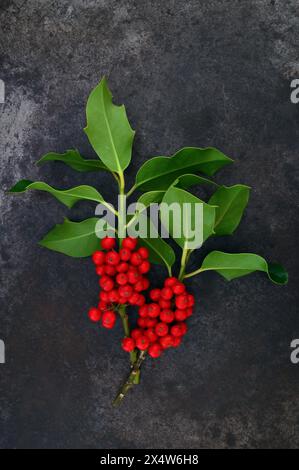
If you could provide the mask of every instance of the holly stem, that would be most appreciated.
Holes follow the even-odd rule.
[[[124,305],[120,305],[118,311],[122,322],[124,333],[126,337],[130,337],[130,332],[129,321],[128,316],[126,312],[126,306]],[[132,366],[134,365],[137,359],[137,356],[136,351],[132,351],[130,354],[130,358]]]
[[[120,405],[128,392],[136,383],[138,383],[136,380],[140,374],[140,369],[144,360],[145,360],[146,355],[146,351],[142,351],[139,356],[132,368],[132,369],[126,381],[121,388],[118,394],[113,402],[113,406],[116,407]]]

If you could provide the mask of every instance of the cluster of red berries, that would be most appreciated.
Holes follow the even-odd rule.
[[[110,329],[114,327],[117,317],[115,311],[122,305],[129,305],[141,307],[147,302],[141,292],[147,290],[150,285],[149,280],[145,276],[150,270],[151,266],[148,260],[149,254],[148,250],[144,247],[137,249],[137,239],[129,237],[125,238],[119,251],[116,251],[116,242],[115,238],[107,237],[101,241],[101,246],[104,251],[96,251],[93,255],[92,259],[96,267],[96,272],[100,277],[99,282],[101,289],[98,308],[90,308],[89,313],[90,321],[97,322],[101,320],[103,327]]]
[[[173,347],[178,347],[187,331],[187,327],[185,320],[192,315],[195,301],[194,296],[188,293],[184,284],[174,277],[170,277],[165,280],[163,289],[154,289],[150,291],[150,298],[152,302],[139,307],[138,328],[131,331],[131,337],[122,339],[122,347],[126,352],[131,352],[136,348],[142,351],[147,350],[149,355],[154,358],[158,358],[164,350]]]

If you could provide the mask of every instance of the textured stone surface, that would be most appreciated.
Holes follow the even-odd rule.
[[[297,1],[254,0],[198,1],[53,0],[0,0],[0,36],[1,78],[6,82],[6,103],[0,106],[1,234],[0,337],[6,341],[7,365],[0,365],[0,448],[102,448],[299,447],[298,367],[289,360],[291,339],[299,337],[297,270],[299,107],[290,103],[290,79],[299,77],[298,41],[299,22]],[[213,274],[207,274],[189,283],[199,302],[183,347],[145,365],[142,385],[134,390],[120,410],[111,410],[110,401],[127,371],[127,356],[119,350],[120,327],[107,334],[86,322],[85,311],[97,299],[97,283],[90,261],[75,261],[40,248],[36,242],[69,211],[44,193],[11,198],[4,192],[21,177],[46,180],[56,186],[66,187],[82,181],[82,176],[60,165],[38,168],[33,164],[43,153],[77,147],[87,156],[93,155],[84,134],[86,100],[91,89],[105,73],[118,103],[125,102],[132,125],[137,131],[133,163],[128,173],[129,185],[136,169],[153,154],[170,154],[182,146],[216,146],[235,159],[237,165],[220,173],[217,179],[227,184],[242,182],[253,186],[251,203],[236,236],[210,242],[204,252],[215,246],[223,250],[253,251],[285,264],[291,276],[288,288],[274,287],[260,274],[229,283]],[[113,181],[102,175],[86,175],[85,183],[99,185],[103,196],[110,197]],[[93,208],[84,202],[71,212],[75,220],[93,213]],[[195,268],[203,254],[197,253],[193,262]]]

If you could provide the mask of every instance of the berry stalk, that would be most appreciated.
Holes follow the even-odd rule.
[[[113,407],[118,407],[122,402],[129,391],[136,383],[136,379],[140,374],[140,369],[144,360],[145,360],[146,356],[146,351],[141,351],[139,356],[132,369],[126,381],[122,387],[121,388],[118,394],[113,402]]]

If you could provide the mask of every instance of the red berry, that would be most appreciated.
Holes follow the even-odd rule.
[[[109,293],[104,291],[101,291],[99,296],[100,300],[107,303],[109,300]]]
[[[186,289],[184,284],[180,282],[177,282],[176,286],[175,284],[172,289],[175,295],[180,295],[184,293]]]
[[[120,258],[121,260],[126,262],[130,260],[131,255],[131,251],[130,250],[125,248],[121,248],[119,252]]]
[[[173,343],[172,346],[175,348],[179,346],[180,346],[180,345],[182,341],[182,337],[180,335],[180,337],[178,336],[174,337],[174,335],[172,339]]]
[[[120,296],[124,298],[129,299],[133,293],[133,288],[129,285],[128,284],[120,287],[119,288],[119,292]]]
[[[149,346],[148,353],[152,358],[156,358],[160,357],[162,353],[162,349],[159,343],[155,343]]]
[[[149,272],[151,267],[150,263],[148,262],[150,261],[144,261],[139,265],[139,269],[138,267],[140,273],[145,274]]]
[[[161,311],[160,316],[161,321],[165,323],[172,323],[174,320],[174,314],[171,310],[167,309]]]
[[[189,304],[189,302],[188,295],[178,295],[175,300],[176,305],[178,309],[183,309],[188,308]]]
[[[108,276],[104,276],[100,279],[99,283],[102,289],[107,292],[112,290],[114,286],[114,283],[112,279]]]
[[[96,268],[96,273],[99,277],[100,276],[104,275],[106,266],[104,265],[98,265]]]
[[[110,291],[108,295],[109,297],[109,302],[114,303],[118,303],[119,299],[119,295],[118,290],[114,289]]]
[[[143,284],[143,290],[148,290],[150,286],[150,282],[147,278],[143,278],[142,280]]]
[[[148,316],[148,307],[149,306],[145,305],[141,307],[140,307],[138,312],[140,317],[144,318]]]
[[[143,279],[142,278],[141,274],[134,270],[132,270],[128,272],[128,279],[129,283],[134,285],[135,284],[139,281]]]
[[[171,326],[171,334],[175,337],[181,337],[182,335],[182,330],[179,324],[178,324]]]
[[[130,263],[134,266],[139,266],[143,263],[143,259],[139,253],[137,252],[136,252],[132,254],[130,259]]]
[[[139,294],[136,292],[135,292],[130,296],[129,301],[129,303],[132,305],[138,305],[139,301],[140,301]]]
[[[149,339],[147,337],[142,335],[136,339],[136,345],[139,350],[146,350],[149,346]]]
[[[188,307],[190,308],[194,306],[195,304],[195,299],[193,295],[189,294],[188,297]]]
[[[161,290],[161,295],[162,299],[168,301],[166,300],[170,300],[173,296],[173,292],[171,288],[170,287],[166,287]]]
[[[192,316],[193,312],[193,311],[192,307],[190,307],[186,309],[187,318],[191,316]]]
[[[106,237],[101,241],[101,245],[104,250],[110,250],[114,248],[116,244],[116,242],[115,238],[110,237]]]
[[[144,305],[146,301],[144,296],[140,294],[138,294],[138,299],[135,304],[136,305],[140,307]]]
[[[158,322],[158,320],[153,318],[147,318],[146,321],[146,325],[144,325],[148,328],[154,328]]]
[[[138,326],[141,328],[146,328],[147,324],[147,319],[145,318],[138,318],[137,321]]]
[[[116,271],[120,273],[124,273],[128,271],[129,267],[129,264],[125,262],[121,262],[120,264],[116,266]]]
[[[110,265],[106,265],[105,268],[105,274],[106,274],[111,277],[115,276],[116,272],[116,271],[115,267]]]
[[[159,339],[159,341],[163,349],[167,349],[173,346],[173,338],[172,336],[168,334]]]
[[[123,273],[119,273],[116,277],[116,280],[117,284],[121,285],[122,286],[127,284],[128,283],[128,279],[127,275]]]
[[[142,258],[146,260],[146,258],[147,260],[149,256],[149,252],[147,248],[143,247],[139,248],[138,252],[141,256]]]
[[[129,301],[125,298],[120,296],[119,299],[118,303],[122,305],[128,304],[126,303]]]
[[[171,301],[167,300],[160,299],[159,304],[159,305],[161,308],[162,309],[170,309],[171,307]]]
[[[161,293],[160,289],[155,289],[151,290],[149,295],[150,295],[151,300],[156,301],[158,301],[160,298]]]
[[[103,311],[107,310],[107,304],[108,306],[107,302],[101,301],[100,301],[98,305],[98,309],[101,311]]]
[[[131,336],[135,341],[138,337],[142,336],[143,333],[141,329],[137,328],[136,328],[132,330],[131,332]]]
[[[187,332],[188,331],[188,327],[187,327],[186,323],[182,322],[180,323],[179,324],[179,325],[181,329],[182,335],[185,335]]]
[[[155,318],[159,316],[160,312],[160,307],[159,305],[155,303],[152,303],[148,305],[148,316],[152,318]]]
[[[161,322],[157,324],[155,328],[155,331],[157,335],[162,337],[163,336],[167,335],[169,328],[167,324],[162,322]]]
[[[119,264],[120,258],[119,254],[117,252],[113,251],[109,251],[106,256],[106,263],[112,266],[115,266]]]
[[[177,309],[176,311],[175,309],[175,319],[178,321],[183,321],[187,318],[187,314],[186,310]]]
[[[114,327],[116,320],[116,314],[112,311],[107,311],[103,313],[102,318],[102,326],[108,329],[112,329]]]
[[[135,343],[134,339],[127,337],[122,340],[122,349],[127,352],[132,352],[135,348]]]
[[[137,239],[130,237],[128,237],[124,239],[122,243],[122,248],[125,248],[132,251],[133,250],[136,248],[137,244]]]
[[[178,281],[177,278],[173,277],[170,277],[165,280],[164,285],[166,287],[173,287],[176,283],[177,285]]]
[[[153,328],[148,328],[150,329],[146,330],[145,334],[149,340],[151,344],[152,343],[153,343],[157,341],[158,337]]]
[[[98,309],[94,308],[91,308],[88,313],[89,319],[93,322],[97,322],[99,321],[101,317],[101,313]]]
[[[106,255],[101,251],[97,251],[92,255],[92,259],[93,261],[96,265],[100,265],[104,264]]]
[[[136,292],[142,292],[144,289],[144,283],[142,278],[141,280],[140,280],[134,284],[134,288]]]

